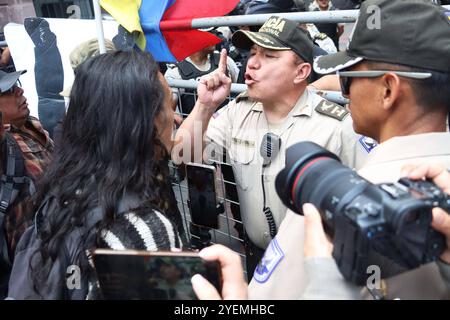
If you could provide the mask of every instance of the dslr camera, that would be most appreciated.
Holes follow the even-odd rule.
[[[444,236],[431,228],[432,208],[440,207],[449,212],[450,207],[450,197],[429,180],[414,181],[404,178],[395,183],[386,183],[375,185],[359,176],[356,172],[341,164],[337,156],[316,144],[311,142],[302,142],[289,147],[286,154],[286,166],[276,177],[276,190],[285,205],[298,214],[302,214],[302,204],[311,202],[319,209],[326,233],[333,239],[334,247],[333,256],[344,278],[358,285],[365,285],[368,277],[367,268],[373,265],[379,266],[382,278],[389,277],[436,260],[446,247]]]

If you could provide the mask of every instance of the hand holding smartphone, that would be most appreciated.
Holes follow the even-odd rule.
[[[240,256],[235,252],[224,246],[219,244],[215,244],[200,251],[199,255],[204,259],[208,261],[215,261],[219,262],[221,269],[221,276],[223,284],[223,289],[219,291],[209,282],[200,276],[196,276],[192,278],[192,284],[197,297],[201,300],[244,300],[248,299],[248,285],[244,278],[244,273]]]
[[[154,252],[130,250],[95,249],[92,254],[93,261],[103,297],[109,300],[123,299],[128,300],[192,300],[197,299],[191,284],[192,275],[199,274],[206,278],[220,293],[222,284],[220,266],[217,261],[204,261],[197,253],[189,252]]]

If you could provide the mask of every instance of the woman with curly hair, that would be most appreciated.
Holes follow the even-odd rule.
[[[36,222],[33,227],[35,232],[27,232],[19,243],[10,283],[9,296],[16,299],[86,299],[89,290],[88,282],[92,275],[85,250],[101,247],[117,249],[168,250],[181,247],[182,221],[172,192],[167,165],[173,125],[173,112],[171,108],[171,92],[155,61],[149,53],[116,51],[100,55],[86,61],[76,69],[76,77],[71,91],[69,108],[63,125],[61,145],[56,151],[53,162],[42,179],[36,198]],[[68,288],[66,281],[66,267],[73,265],[80,267],[81,288]],[[29,248],[35,248],[31,254]]]

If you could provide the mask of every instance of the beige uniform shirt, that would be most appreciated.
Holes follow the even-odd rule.
[[[372,183],[395,182],[400,178],[400,171],[403,165],[413,163],[440,163],[450,168],[450,133],[431,133],[393,138],[376,147],[368,156],[366,164],[357,172]],[[300,299],[303,295],[306,282],[310,280],[305,278],[303,252],[304,237],[303,232],[303,217],[290,212],[288,212],[275,239],[277,243],[278,251],[282,251],[283,256],[272,271],[269,279],[261,284],[253,278],[249,286],[249,298],[254,299]],[[388,299],[398,298],[403,299],[436,299],[449,298],[448,280],[444,282],[435,262],[405,273],[386,280]],[[316,276],[315,283],[319,283],[322,277],[324,287],[323,292],[329,291],[329,275],[313,274],[308,277]],[[365,288],[362,293],[365,298],[371,298]],[[335,278],[344,281],[339,273],[335,273]],[[441,266],[442,270],[444,273],[444,266]],[[447,278],[449,272],[447,267]]]
[[[450,169],[450,133],[430,133],[392,138],[375,148],[370,154],[365,165],[357,172],[362,176],[373,183],[396,182],[400,177],[400,170],[405,164],[440,163]],[[398,298],[403,299],[446,299],[450,298],[448,290],[440,274],[436,263],[432,263],[399,275],[386,280],[387,290],[387,298],[390,299]],[[364,296],[369,297],[367,292]]]
[[[269,132],[268,125],[262,104],[253,101],[242,95],[220,110],[213,116],[207,130],[207,139],[212,141],[221,148],[225,147],[228,152],[228,162],[232,165],[237,185],[241,210],[244,226],[249,237],[259,248],[266,248],[272,239],[269,232],[269,226],[263,210],[263,203],[262,172],[263,158],[260,153],[260,148],[264,135]],[[315,142],[336,154],[349,166],[355,167],[362,163],[367,153],[359,142],[359,138],[353,131],[351,120],[346,109],[323,99],[310,91],[306,90],[282,124],[276,131],[281,140],[281,146],[278,155],[273,158],[271,164],[264,169],[264,185],[266,201],[266,206],[271,209],[277,228],[286,215],[286,208],[282,203],[275,190],[275,179],[278,172],[284,167],[286,149],[296,143],[307,140]]]

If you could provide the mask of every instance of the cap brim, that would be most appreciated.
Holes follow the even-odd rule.
[[[291,48],[286,46],[273,37],[264,33],[239,30],[234,33],[232,37],[232,42],[235,47],[248,50],[252,47],[253,44],[256,44],[264,48],[275,50],[291,50]]]
[[[356,57],[348,55],[346,51],[342,51],[344,52],[340,52],[333,54],[320,56],[315,58],[313,66],[315,72],[319,74],[327,74],[342,70],[350,67],[365,59],[361,57]]]
[[[0,93],[8,90],[15,85],[17,81],[20,77],[22,74],[26,73],[26,70],[21,70],[23,71],[18,71],[9,73],[3,72],[3,74],[0,81]]]

